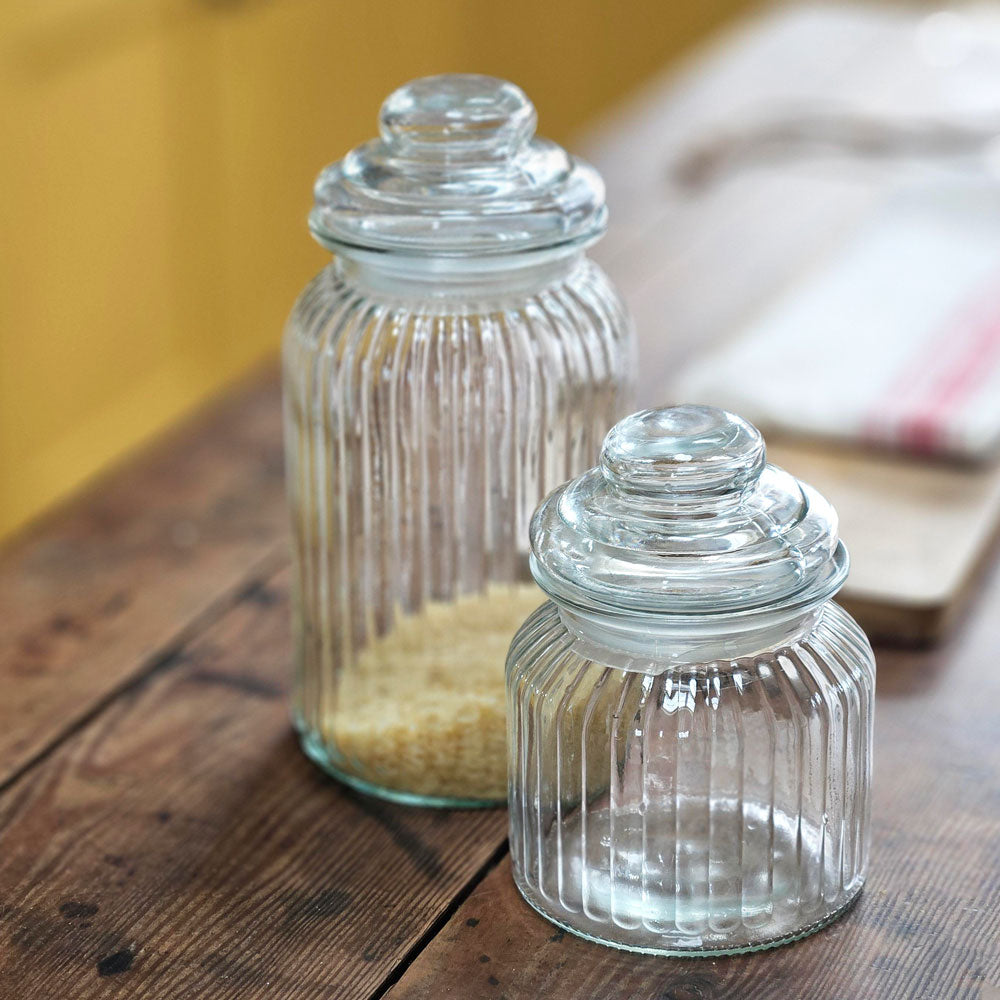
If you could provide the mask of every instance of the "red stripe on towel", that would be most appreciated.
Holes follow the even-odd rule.
[[[911,451],[926,453],[940,451],[948,445],[948,419],[975,391],[1000,359],[1000,299],[997,279],[992,279],[937,334],[925,340],[903,365],[880,399],[871,409],[863,425],[863,436],[869,441],[901,445]]]

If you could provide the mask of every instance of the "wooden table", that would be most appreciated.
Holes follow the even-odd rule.
[[[510,878],[503,811],[443,812],[404,808],[360,797],[324,777],[300,754],[288,724],[289,607],[278,388],[269,369],[8,546],[0,559],[0,996],[5,1000],[110,997],[217,1000],[224,998],[595,998],[807,1000],[996,1000],[1000,995],[1000,574],[995,573],[951,643],[927,652],[880,650],[872,875],[861,902],[847,917],[812,939],[768,953],[724,960],[668,960],[617,953],[558,932],[519,900]],[[694,105],[719,84],[719,64],[767,67],[766,79],[782,76],[781,52],[807,76],[799,43],[888,30],[886,17],[812,11],[767,22],[645,100]],[[661,280],[641,242],[657,242],[623,206],[623,231],[610,239],[605,259],[641,312],[643,289]],[[776,255],[771,245],[761,256],[748,245],[725,272],[702,276],[718,291],[707,310],[716,320]],[[630,182],[620,138],[603,159],[613,197],[626,198]],[[705,333],[705,321],[691,322],[687,340]],[[687,349],[682,337],[655,357]]]

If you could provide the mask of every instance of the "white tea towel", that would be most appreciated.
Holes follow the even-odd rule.
[[[789,432],[978,460],[988,457],[1000,447],[1000,179],[986,183],[965,182],[897,192],[827,260],[770,305],[736,337],[689,366],[669,389],[674,401],[714,403],[739,412],[766,431]]]

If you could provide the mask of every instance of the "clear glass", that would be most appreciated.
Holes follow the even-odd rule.
[[[604,432],[628,407],[634,374],[634,336],[625,308],[603,272],[584,255],[606,225],[603,184],[594,169],[534,134],[535,110],[521,90],[503,80],[471,75],[447,75],[414,81],[389,96],[381,110],[378,136],[321,171],[309,228],[334,259],[303,292],[290,318],[283,346],[288,493],[293,521],[295,677],[292,714],[307,754],[326,770],[359,789],[401,801],[445,806],[493,804],[506,798],[504,659],[511,635],[543,598],[528,571],[527,536],[530,513],[546,492],[584,468]]]
[[[406,801],[445,805],[489,804],[506,798],[506,774],[503,665],[510,638],[527,613],[544,600],[526,568],[530,512],[548,491],[585,467],[606,430],[627,407],[632,375],[632,332],[622,304],[603,273],[577,249],[496,265],[339,255],[304,291],[290,319],[284,349],[288,489],[293,521],[295,674],[293,715],[307,753],[327,770],[358,788]]]
[[[379,116],[379,135],[323,170],[317,179],[310,228],[320,243],[334,251],[346,247],[416,255],[481,257],[518,255],[530,251],[590,243],[602,235],[607,221],[603,182],[593,167],[549,141],[534,135],[536,116],[533,105],[519,88],[503,80],[471,74],[448,74],[412,81],[386,98]]]
[[[515,882],[530,905],[564,928],[615,947],[671,955],[736,953],[770,947],[810,934],[843,912],[862,889],[867,866],[875,658],[859,626],[830,598],[847,574],[847,554],[837,536],[835,513],[815,491],[766,463],[763,442],[754,427],[723,410],[688,406],[639,413],[618,424],[606,437],[600,465],[547,497],[531,526],[531,571],[552,599],[529,617],[513,640],[507,661],[510,840]]]
[[[835,603],[778,627],[770,645],[753,649],[762,636],[730,638],[718,659],[671,662],[668,636],[658,636],[659,658],[636,650],[628,656],[600,624],[563,613],[550,601],[529,617],[512,644],[508,665],[511,857],[516,884],[529,903],[560,926],[604,943],[632,950],[673,955],[738,953],[774,946],[812,933],[844,912],[861,890],[867,869],[874,662],[869,644],[857,624]]]

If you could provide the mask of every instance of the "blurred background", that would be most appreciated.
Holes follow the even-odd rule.
[[[640,405],[707,401],[739,411],[766,432],[770,455],[834,501],[853,560],[846,600],[872,635],[922,642],[942,635],[972,590],[1000,521],[1000,4],[785,3],[564,0],[335,2],[331,0],[44,0],[2,7],[0,94],[7,150],[0,167],[0,541],[277,352],[284,321],[299,291],[328,259],[305,228],[313,180],[321,168],[375,134],[381,100],[412,77],[450,71],[491,73],[518,82],[539,109],[539,131],[593,161],[607,181],[611,228],[592,253],[621,290],[636,320],[640,345]]]
[[[0,101],[7,153],[0,161],[0,223],[4,232],[0,263],[0,539],[278,348],[283,322],[298,292],[327,259],[305,229],[313,179],[321,167],[375,133],[379,104],[389,92],[412,77],[447,71],[477,71],[515,80],[539,108],[540,132],[569,145],[590,120],[750,5],[744,0],[663,3],[658,0],[513,0],[502,4],[464,0],[392,0],[378,4],[332,0],[44,0],[4,5],[0,17]]]

